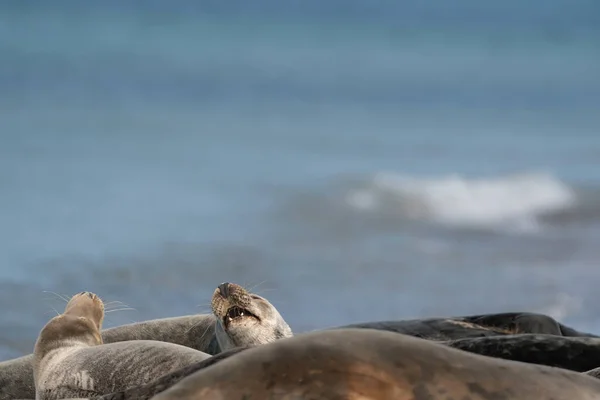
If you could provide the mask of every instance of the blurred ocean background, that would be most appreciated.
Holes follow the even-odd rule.
[[[207,312],[213,289],[223,281],[240,283],[269,298],[297,332],[362,321],[514,311],[543,311],[580,330],[600,332],[600,3],[596,0],[415,1],[383,0],[123,1],[3,0],[0,9],[0,361],[31,352],[40,328],[65,303],[47,291],[69,295],[91,289],[107,301],[121,301],[136,309],[107,314],[106,327],[146,319]]]

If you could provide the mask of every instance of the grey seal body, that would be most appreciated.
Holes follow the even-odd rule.
[[[36,399],[43,400],[97,396],[125,390],[149,383],[162,376],[210,358],[208,354],[180,345],[158,341],[137,340],[93,346],[74,344],[50,351],[39,364],[36,380]]]
[[[239,347],[234,349],[228,350],[211,357],[205,360],[165,375],[145,385],[140,386],[123,391],[113,393],[95,398],[93,400],[148,400],[159,393],[169,388],[188,376],[197,371],[202,370],[250,348],[251,347]]]
[[[136,340],[154,340],[177,344],[210,354],[218,354],[220,350],[215,334],[216,318],[210,314],[204,314],[158,319],[129,324],[103,330],[101,334],[104,343],[112,343]],[[35,395],[35,388],[33,378],[33,355],[31,354],[11,360],[0,362],[0,400],[9,400],[17,398],[32,399]]]
[[[33,355],[27,355],[11,360],[0,362],[0,400],[25,399],[33,399],[35,396],[35,387],[33,377],[33,369],[32,365],[33,359]]]
[[[107,329],[102,332],[102,336],[105,343],[111,343],[135,340],[154,340],[177,344],[213,355],[218,354],[221,350],[215,336],[215,332],[216,318],[211,314],[203,314],[201,315],[194,315],[175,317],[157,319],[129,324]]]
[[[252,399],[338,399],[373,400],[383,399],[412,400],[438,399],[451,400],[532,400],[536,399],[569,400],[600,400],[600,381],[585,375],[562,369],[492,358],[461,351],[427,340],[381,331],[365,329],[340,329],[307,333],[243,351],[208,368],[195,372],[151,399],[157,400]]]

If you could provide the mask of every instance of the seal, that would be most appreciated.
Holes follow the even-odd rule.
[[[584,372],[597,367],[600,363],[600,338],[592,337],[569,337],[550,335],[528,334],[516,334],[514,335],[460,339],[440,343],[460,350],[491,357],[561,368],[579,372]]]
[[[502,399],[521,400],[542,399],[565,400],[598,400],[600,396],[600,381],[589,376],[562,369],[487,357],[462,351],[431,341],[389,332],[365,329],[341,329],[307,333],[243,351],[210,367],[196,372],[154,397],[153,400],[240,399],[332,399],[377,400],[381,399],[418,400],[442,399],[447,400],[497,400]]]
[[[225,351],[200,362],[163,376],[155,380],[148,384],[127,390],[113,393],[94,398],[94,400],[148,400],[159,393],[171,387],[183,379],[195,372],[213,365],[221,361],[237,354],[252,347],[240,347]]]
[[[426,339],[440,341],[491,336],[511,335],[520,333],[543,334],[570,337],[600,337],[595,335],[581,332],[560,323],[548,315],[522,312],[505,313],[463,316],[444,318],[435,318],[389,321],[364,322],[336,327],[331,329],[363,328],[381,330],[399,333]]]
[[[33,374],[37,400],[49,400],[102,395],[117,390],[124,390],[150,382],[158,377],[209,358],[208,354],[180,345],[158,341],[140,340],[104,344],[100,332],[104,316],[104,306],[102,300],[92,292],[81,292],[71,298],[62,314],[53,318],[44,326],[39,335],[34,347]]]
[[[217,340],[222,351],[241,346],[252,346],[269,343],[279,339],[293,336],[293,332],[276,308],[271,305],[266,299],[258,295],[250,293],[239,285],[227,282],[220,285],[215,289],[211,302],[212,310],[217,319],[215,330]]]
[[[129,324],[107,329],[101,332],[104,344],[135,340],[154,340],[177,344],[213,355],[218,354],[222,351],[220,341],[226,349],[233,347],[268,343],[281,335],[291,335],[291,330],[277,309],[265,298],[245,290],[241,286],[225,282],[216,288],[212,297],[213,310],[211,314],[192,315],[157,319]],[[0,400],[8,400],[18,398],[33,398],[35,394],[32,366],[32,354],[12,360],[0,362]],[[250,310],[247,314],[237,316],[234,322],[225,329],[223,310],[235,312],[234,307]],[[219,325],[219,341],[217,337],[217,325]],[[214,314],[218,311],[220,313],[218,317]],[[238,298],[243,304],[238,305]],[[228,340],[229,334],[234,337]]]

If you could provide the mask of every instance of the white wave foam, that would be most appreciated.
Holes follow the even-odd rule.
[[[541,173],[526,173],[487,179],[468,179],[457,175],[453,175],[432,179],[423,179],[388,173],[378,173],[362,188],[349,192],[345,200],[351,207],[364,211],[390,211],[411,219],[425,219],[440,223],[469,227],[499,227],[527,231],[534,231],[540,228],[538,217],[542,214],[561,211],[574,206],[576,202],[576,195],[570,187],[552,176]]]

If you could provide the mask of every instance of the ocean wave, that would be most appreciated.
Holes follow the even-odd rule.
[[[524,173],[488,178],[469,178],[456,174],[431,178],[421,178],[386,172],[382,172],[374,175],[360,185],[347,191],[344,200],[353,209],[360,212],[384,212],[415,220],[423,220],[458,227],[485,228],[497,228],[529,232],[541,230],[543,216],[568,212],[578,206],[578,196],[574,188],[549,174],[541,173]]]

